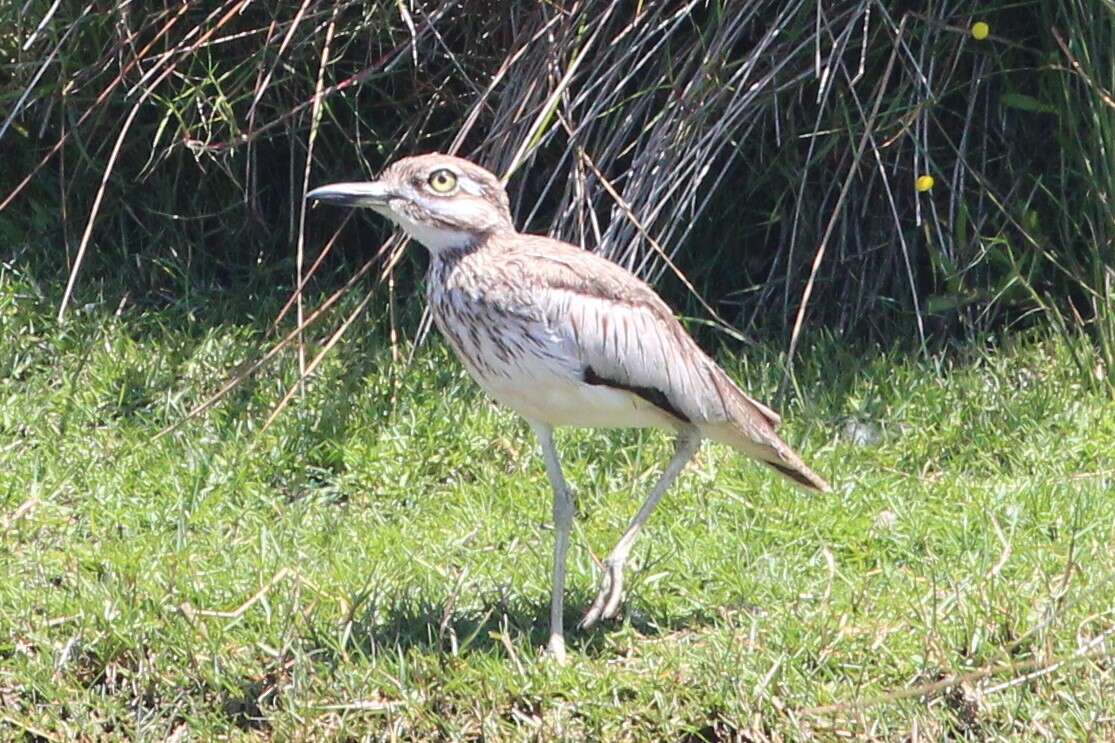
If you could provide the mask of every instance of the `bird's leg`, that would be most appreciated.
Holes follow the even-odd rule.
[[[623,569],[631,548],[638,533],[662,497],[698,450],[701,440],[696,431],[686,431],[679,434],[674,455],[648,497],[633,519],[622,537],[605,560],[598,593],[579,625],[583,629],[591,628],[600,619],[611,619],[616,615],[621,601],[623,588]]]
[[[555,535],[550,622],[549,652],[559,663],[564,664],[566,659],[563,624],[563,601],[567,555],[574,511],[573,501],[561,469],[553,439],[553,426],[535,422],[530,422],[540,442],[547,473],[553,490],[553,512]]]

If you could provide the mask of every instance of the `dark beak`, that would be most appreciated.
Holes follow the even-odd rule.
[[[368,207],[387,206],[387,201],[392,195],[392,190],[380,181],[367,182],[337,183],[316,188],[305,195],[307,199],[341,206],[356,207]]]

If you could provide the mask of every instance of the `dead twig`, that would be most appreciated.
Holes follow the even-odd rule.
[[[816,717],[851,711],[859,712],[872,707],[912,698],[928,697],[958,686],[975,682],[1005,673],[1034,672],[1029,674],[1031,678],[1052,673],[1059,669],[1082,661],[1097,660],[1115,657],[1115,650],[1097,647],[1115,632],[1113,627],[1068,656],[1050,661],[1040,658],[1014,663],[1002,663],[990,665],[967,673],[949,675],[937,681],[901,689],[860,700],[821,706],[801,710],[800,714]],[[985,694],[999,691],[1014,683],[1023,683],[1016,678],[1006,685],[1001,684],[981,693]]]

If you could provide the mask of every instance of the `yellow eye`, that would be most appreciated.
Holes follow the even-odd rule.
[[[452,171],[443,168],[435,171],[430,175],[427,182],[434,191],[440,193],[447,193],[453,190],[457,184],[457,177]]]

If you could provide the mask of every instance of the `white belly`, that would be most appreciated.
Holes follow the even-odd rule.
[[[679,421],[636,395],[627,391],[601,385],[590,385],[570,378],[551,375],[544,375],[528,379],[512,380],[477,378],[482,387],[498,402],[510,408],[526,418],[557,426],[599,427],[603,428],[654,427],[672,430],[678,427]]]

